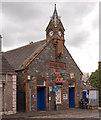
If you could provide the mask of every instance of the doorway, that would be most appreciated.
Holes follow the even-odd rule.
[[[69,87],[69,107],[71,108],[75,108],[75,88],[73,87]]]
[[[25,112],[26,110],[26,97],[25,92],[23,92],[19,91],[18,93],[17,91],[17,112]]]
[[[86,95],[86,91],[83,91],[82,95],[84,100],[85,100],[87,96]]]
[[[46,111],[46,88],[44,87],[37,87],[37,111]]]

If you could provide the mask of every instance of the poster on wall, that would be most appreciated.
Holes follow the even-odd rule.
[[[58,91],[56,93],[56,104],[61,104],[61,88],[58,88]]]
[[[67,94],[63,94],[63,100],[67,100]]]
[[[71,79],[74,78],[74,73],[72,72],[70,72],[70,77]]]
[[[49,86],[49,92],[52,92],[52,86]]]

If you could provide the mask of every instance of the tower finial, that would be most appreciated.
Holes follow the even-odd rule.
[[[55,5],[55,11],[56,9],[56,3]]]
[[[56,8],[56,4],[54,4],[54,10],[52,18],[53,21],[55,26],[56,27],[59,20],[58,15]]]

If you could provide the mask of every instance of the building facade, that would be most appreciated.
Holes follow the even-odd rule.
[[[83,93],[82,94],[82,99],[86,100],[84,99],[88,98],[88,105],[91,106],[99,106],[99,92],[98,88],[93,87],[90,82],[91,81],[87,80],[85,85],[84,83],[82,86]]]
[[[16,73],[15,71],[4,56],[4,54],[5,53],[1,52],[1,38],[2,38],[0,34],[0,114],[7,114],[16,113]]]
[[[2,89],[2,112],[5,114],[9,114],[16,113],[16,73],[12,67],[10,65],[3,55],[2,56],[2,87],[1,85]]]
[[[59,17],[55,6],[54,12],[46,29],[46,39],[38,42],[32,43],[29,44],[20,48],[3,53],[4,56],[16,73],[17,77],[17,97],[16,101],[17,111],[38,111],[57,110],[63,110],[63,109],[79,107],[79,102],[82,97],[82,90],[81,86],[82,82],[82,73],[64,44],[65,43],[64,34],[65,30]]]

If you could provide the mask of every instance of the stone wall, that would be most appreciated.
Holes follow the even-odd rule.
[[[81,84],[82,74],[80,70],[77,66],[72,57],[64,45],[63,50],[63,57],[60,59],[55,60],[55,48],[53,44],[53,41],[51,41],[51,43],[41,52],[27,68],[26,71],[27,74],[31,76],[31,82],[29,82],[29,83],[31,87],[34,91],[32,91],[32,96],[35,91],[36,87],[37,86],[33,86],[35,85],[31,83],[36,80],[37,83],[37,77],[44,78],[47,80],[48,84],[47,87],[52,86],[52,88],[54,88],[53,77],[55,77],[51,74],[55,71],[62,74],[63,76],[63,81],[64,79],[65,83],[63,83],[63,94],[68,94],[68,84],[68,80],[71,80],[70,76],[70,72],[73,72],[74,74],[74,78],[76,82],[76,91],[75,95],[76,101],[76,107],[78,107],[80,99],[81,91]],[[50,61],[56,61],[67,64],[66,65],[66,68],[54,68],[50,66]],[[50,92],[50,94],[48,90],[48,97],[51,97],[51,102],[48,100],[48,107],[50,110],[54,110],[54,92]],[[22,88],[22,84],[19,83],[22,83],[24,80],[24,71],[19,71],[18,74],[18,78],[19,88]],[[58,109],[67,109],[68,107],[68,95],[67,96],[67,100],[63,100],[63,103],[60,105],[58,105]],[[34,105],[33,104],[36,104],[36,102],[34,102],[31,104],[35,110],[37,107],[38,106]],[[35,100],[36,101],[37,97]],[[36,92],[35,94],[37,94]],[[33,101],[33,97],[32,100]]]
[[[14,112],[12,113],[16,113],[16,75],[10,74],[3,74],[2,77],[3,84],[2,91],[3,98],[2,101],[3,105],[2,103],[3,107],[3,112],[6,114],[10,112],[10,113]]]

